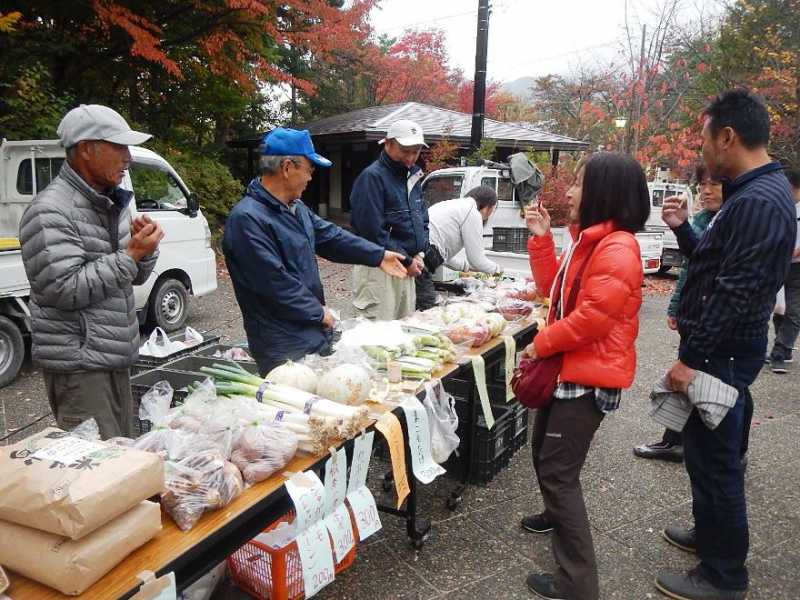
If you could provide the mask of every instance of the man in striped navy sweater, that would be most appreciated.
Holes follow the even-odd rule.
[[[712,177],[723,181],[723,206],[700,238],[687,222],[687,209],[681,198],[665,199],[662,218],[675,231],[682,252],[688,257],[688,273],[678,313],[678,328],[681,338],[678,360],[667,375],[673,389],[685,392],[699,369],[739,389],[739,398],[716,429],[706,428],[695,409],[683,430],[685,462],[692,486],[694,529],[666,528],[666,539],[679,547],[696,552],[701,563],[687,573],[662,572],[656,580],[656,587],[672,597],[690,600],[738,600],[745,597],[749,579],[745,563],[750,544],[740,452],[747,425],[745,407],[749,399],[748,387],[758,375],[766,354],[768,324],[777,294],[788,271],[797,233],[792,192],[780,165],[768,157],[769,117],[763,102],[748,91],[739,89],[722,93],[706,108],[703,132],[703,157]]]

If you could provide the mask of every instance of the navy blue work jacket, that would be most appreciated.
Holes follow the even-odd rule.
[[[379,158],[364,170],[355,180],[350,198],[352,228],[355,233],[387,249],[412,257],[426,250],[429,238],[428,211],[423,199],[420,182],[425,174],[415,164],[409,171],[404,164],[390,159],[384,150]]]
[[[300,199],[293,203],[294,212],[268,192],[257,178],[250,183],[245,197],[232,209],[226,223],[223,241],[223,251],[238,303],[241,310],[250,350],[260,367],[282,362],[288,359],[296,360],[307,354],[329,351],[331,333],[322,328],[325,299],[315,254],[334,262],[379,266],[383,258],[384,249],[345,230],[317,216]]]

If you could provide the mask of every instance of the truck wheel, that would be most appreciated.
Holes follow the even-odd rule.
[[[24,360],[25,348],[23,337],[21,332],[14,322],[5,317],[0,316],[0,387],[4,387],[13,381],[18,373]]]
[[[658,273],[659,275],[663,275],[669,272],[671,268],[671,266],[667,265],[663,265],[659,268]]]
[[[160,327],[169,332],[177,330],[184,326],[188,316],[189,294],[182,282],[170,278],[161,281],[151,295],[148,308],[148,316],[150,325],[154,327]]]

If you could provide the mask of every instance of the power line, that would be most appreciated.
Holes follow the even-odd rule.
[[[457,13],[440,17],[404,24],[395,25],[384,29],[383,32],[396,31],[412,28],[422,25],[427,25],[460,17],[471,16],[476,17],[477,11],[473,10],[467,12]]]
[[[576,54],[590,50],[614,46],[618,44],[618,40],[615,41],[588,46],[565,52],[537,58],[514,64],[523,66],[540,63],[546,61],[557,59]],[[490,60],[489,64],[499,62],[496,60]]]

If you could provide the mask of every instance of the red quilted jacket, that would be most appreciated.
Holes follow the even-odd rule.
[[[636,365],[635,343],[638,333],[638,314],[642,301],[641,287],[643,276],[639,246],[634,234],[616,229],[611,220],[588,228],[578,234],[572,252],[566,251],[557,262],[552,235],[530,238],[528,242],[529,260],[539,294],[550,295],[551,308],[546,327],[533,338],[537,354],[543,358],[560,352],[564,354],[560,380],[594,387],[627,388],[633,383]],[[588,258],[589,262],[583,274],[575,308],[565,319],[555,320],[556,294],[562,293],[562,304],[566,303],[580,267]],[[551,289],[562,267],[567,269],[563,289]],[[577,232],[571,229],[574,238]]]

